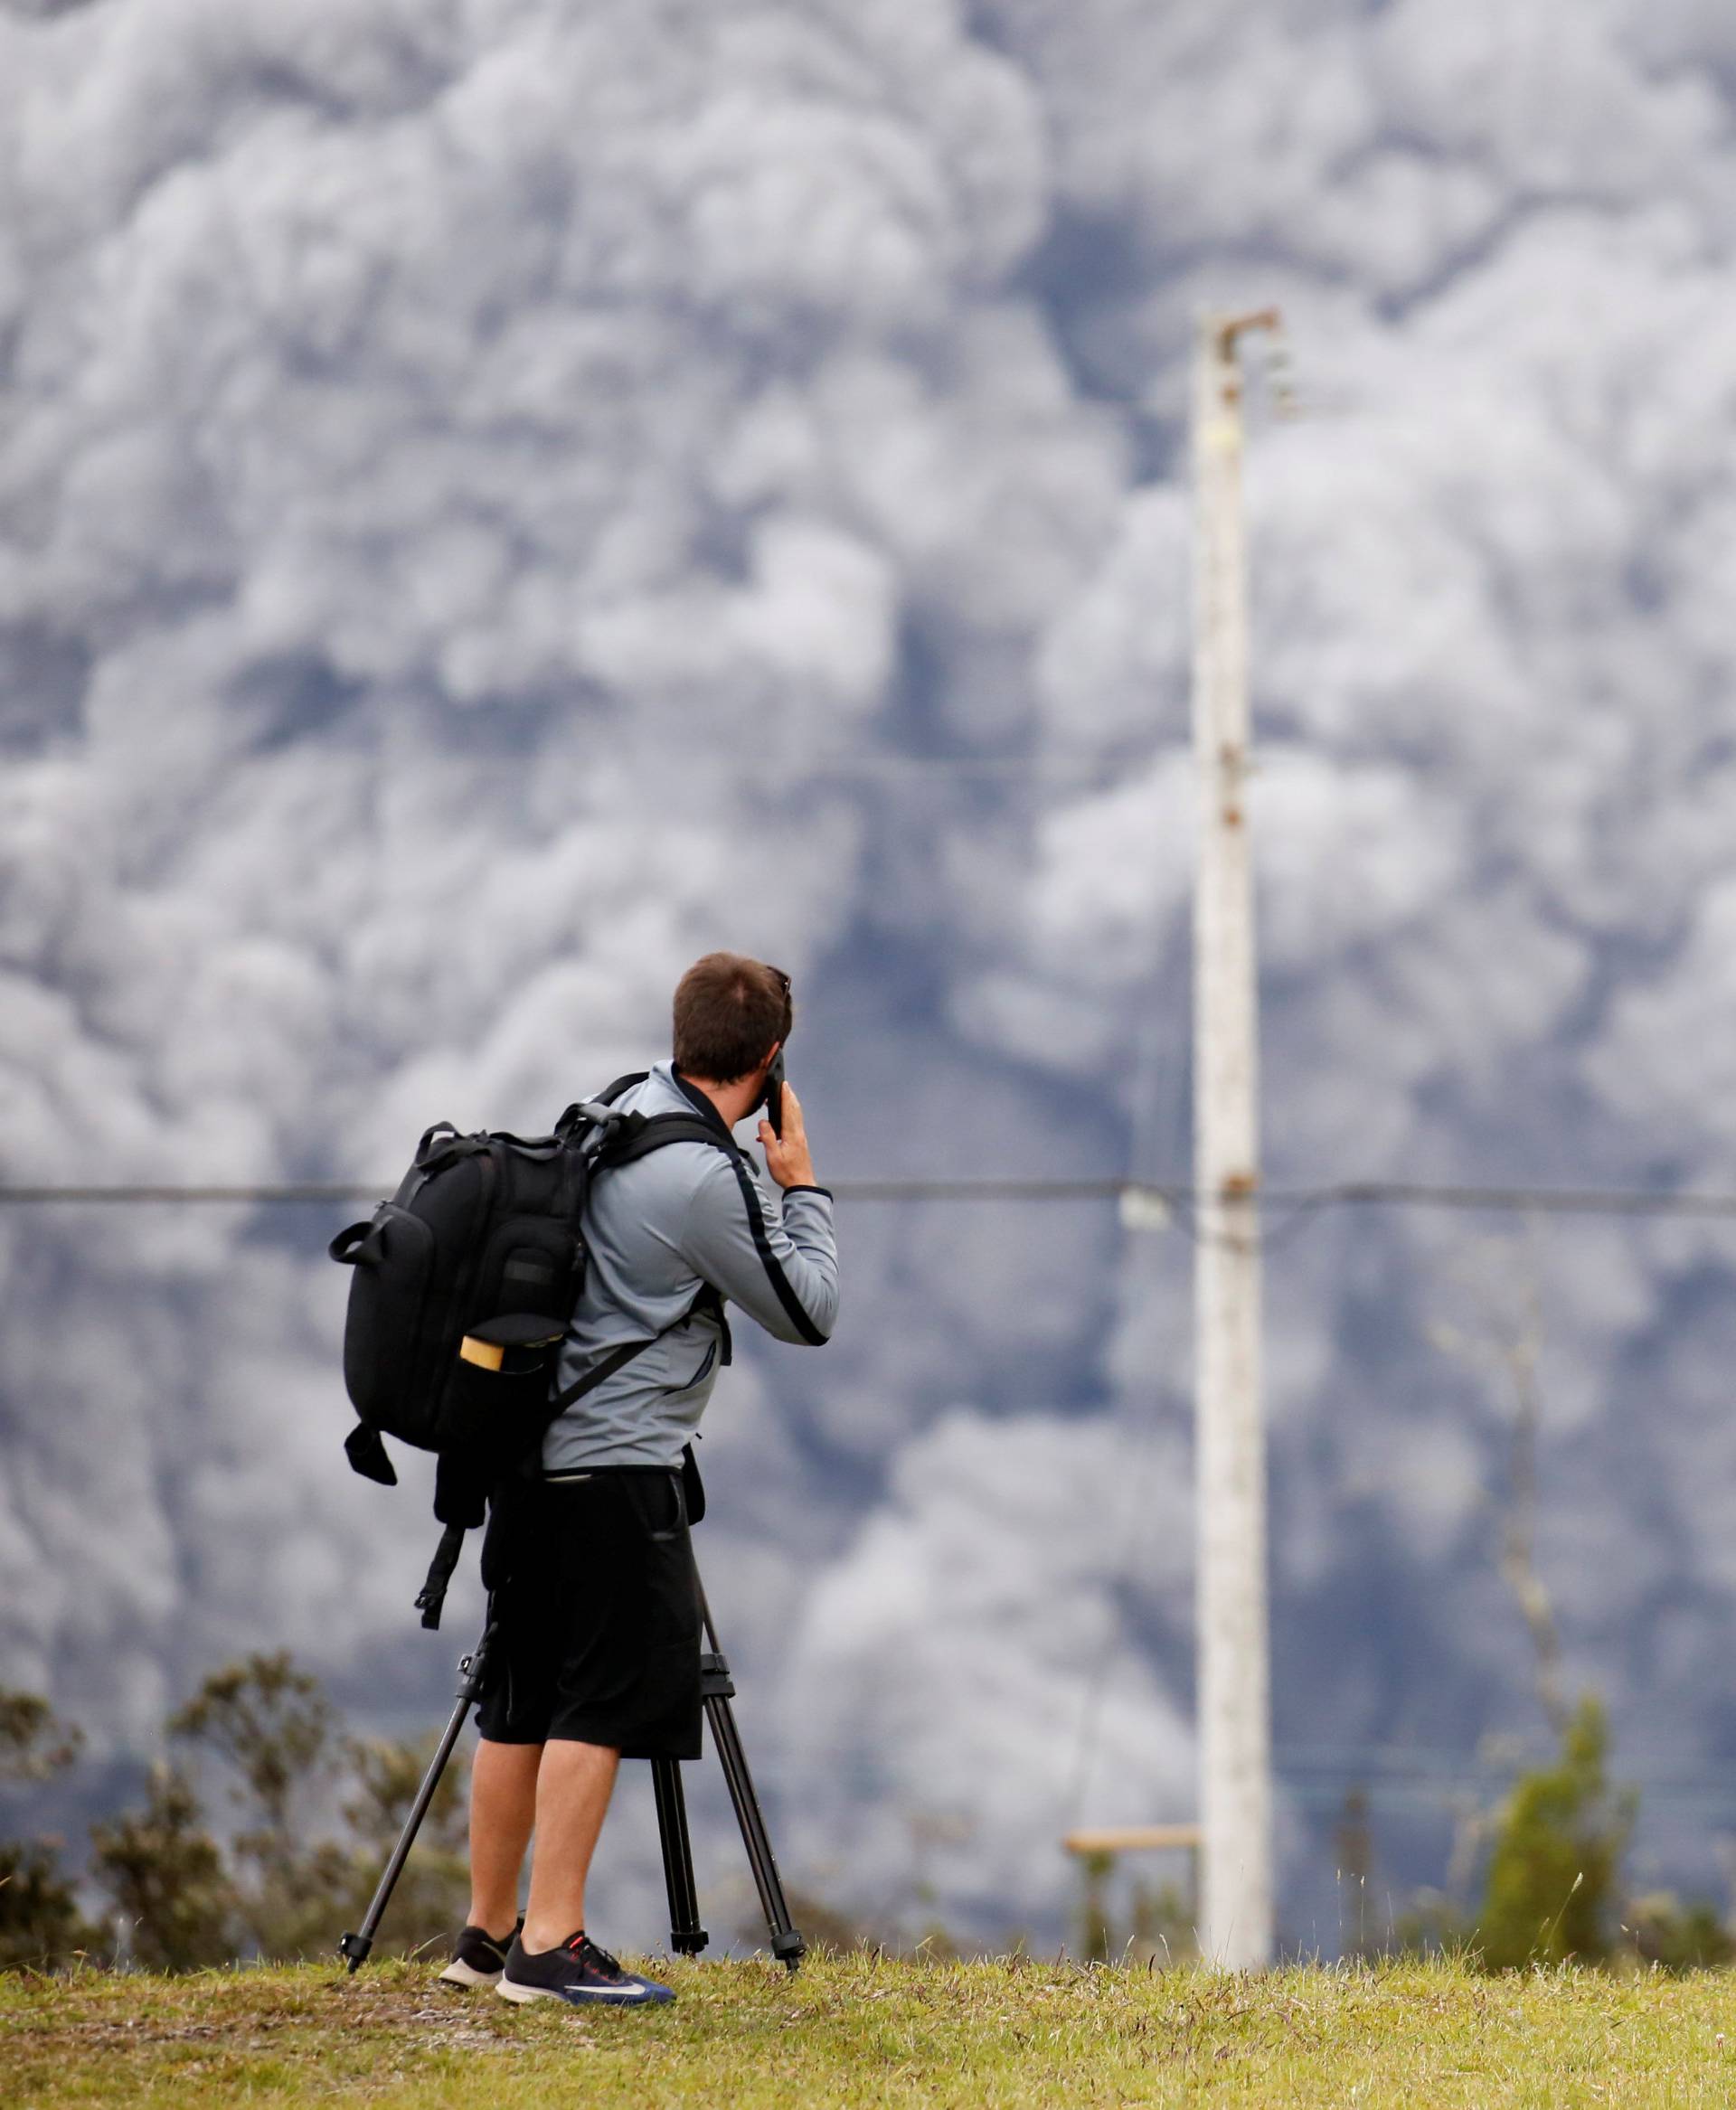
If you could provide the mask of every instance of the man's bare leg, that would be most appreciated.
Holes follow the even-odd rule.
[[[501,1941],[510,1938],[517,1917],[520,1873],[535,1818],[539,1769],[544,1746],[499,1743],[485,1738],[479,1741],[471,1776],[469,1842],[472,1886],[468,1923]]]
[[[585,1926],[585,1885],[590,1861],[609,1801],[619,1762],[619,1750],[569,1739],[552,1739],[544,1746],[536,1784],[535,1823],[536,1843],[523,1942],[526,1953],[536,1954],[554,1948]]]

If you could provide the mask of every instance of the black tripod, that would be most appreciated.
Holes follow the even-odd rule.
[[[730,1703],[736,1691],[695,1568],[694,1579],[708,1650],[701,1657],[703,1702],[722,1765],[769,1934],[771,1953],[794,1973],[805,1951],[805,1940],[792,1924],[778,1867]],[[457,1701],[358,1932],[344,1934],[337,1946],[354,1973],[370,1955],[379,1926],[468,1713],[486,1690],[489,1653],[496,1632],[492,1606],[476,1647],[460,1660]],[[671,1949],[681,1955],[699,1954],[710,1938],[700,1923],[680,1761],[664,1757],[651,1762],[671,1926]]]

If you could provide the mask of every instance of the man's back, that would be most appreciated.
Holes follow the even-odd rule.
[[[646,1116],[674,1113],[700,1116],[714,1127],[719,1142],[678,1141],[626,1165],[601,1172],[594,1181],[583,1226],[590,1255],[586,1283],[561,1352],[556,1389],[569,1387],[612,1350],[637,1342],[651,1342],[630,1363],[556,1418],[544,1439],[543,1470],[555,1473],[609,1465],[675,1465],[704,1410],[727,1341],[727,1326],[709,1289],[734,1303],[780,1340],[819,1344],[828,1338],[836,1315],[838,1277],[830,1194],[816,1187],[785,1188],[781,1215],[740,1151],[712,1102],[664,1061],[618,1103]]]
[[[672,1990],[623,1970],[586,1935],[585,1879],[621,1757],[675,1764],[702,1751],[702,1619],[689,1533],[688,1477],[677,1464],[727,1352],[726,1299],[784,1340],[823,1342],[835,1317],[838,1279],[830,1195],[816,1186],[800,1099],[783,1079],[782,1054],[795,1020],[789,976],[767,963],[732,953],[708,953],[684,974],[672,1003],[673,1056],[620,1103],[650,1118],[677,1113],[714,1138],[671,1143],[598,1173],[585,1209],[590,1274],[562,1348],[557,1381],[563,1389],[610,1371],[553,1422],[544,1441],[542,1474],[502,1484],[490,1527],[496,1667],[478,1715],[480,1738],[471,1780],[471,1911],[449,1978],[465,1984],[495,1974],[505,1998],[621,2004],[666,2003]],[[785,1203],[779,1215],[732,1141],[731,1127],[765,1106],[758,1137]],[[514,1938],[519,1873],[533,1825],[536,1843],[529,1899]]]

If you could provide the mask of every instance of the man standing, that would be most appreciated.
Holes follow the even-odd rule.
[[[717,1131],[714,1141],[679,1141],[596,1176],[585,1214],[588,1273],[561,1352],[555,1389],[561,1390],[628,1343],[649,1344],[553,1420],[542,1446],[540,1476],[497,1499],[484,1560],[497,1623],[494,1683],[478,1713],[481,1739],[471,1779],[471,1918],[444,1979],[467,1986],[493,1983],[505,1998],[627,2005],[671,2001],[670,1989],[626,1971],[585,1933],[585,1881],[621,1757],[693,1759],[701,1756],[700,1625],[681,1462],[731,1349],[726,1299],[782,1341],[823,1345],[836,1319],[838,1276],[830,1193],[816,1184],[798,1099],[782,1086],[781,1136],[763,1119],[757,1133],[783,1201],[779,1216],[731,1135],[761,1102],[793,1022],[788,976],[744,956],[713,952],[690,967],[675,994],[673,1056],[616,1103],[646,1116],[696,1113]],[[521,1867],[533,1828],[536,1841],[527,1909],[515,1926]]]

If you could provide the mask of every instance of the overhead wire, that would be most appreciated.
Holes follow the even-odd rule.
[[[1612,1217],[1625,1216],[1715,1220],[1736,1218],[1736,1192],[1605,1187],[1586,1189],[1392,1181],[1354,1181],[1266,1188],[1244,1200],[1260,1216],[1283,1212],[1263,1233],[1266,1243],[1278,1242],[1305,1220],[1331,1209],[1375,1207]],[[834,1180],[829,1189],[838,1199],[866,1202],[1153,1202],[1181,1217],[1190,1217],[1215,1198],[1187,1182],[1100,1177],[1033,1177],[874,1178]],[[367,1202],[392,1192],[397,1182],[0,1183],[0,1205],[312,1205]]]

